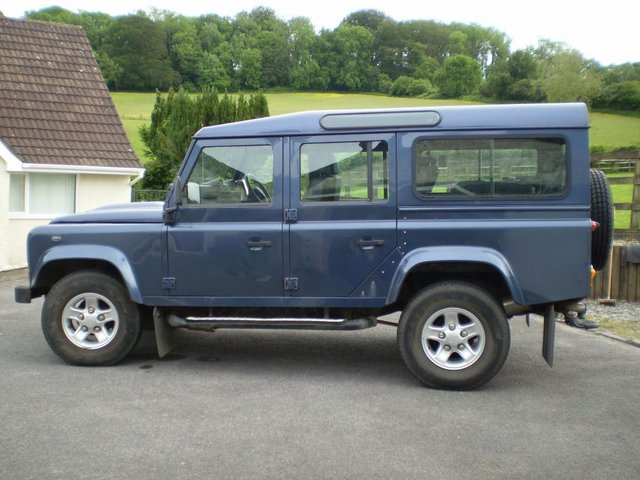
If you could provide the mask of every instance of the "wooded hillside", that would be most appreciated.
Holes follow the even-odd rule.
[[[445,24],[428,20],[395,21],[379,11],[365,10],[352,13],[335,29],[317,31],[307,18],[280,19],[270,8],[261,7],[228,18],[210,14],[189,18],[171,12],[154,10],[121,17],[89,12],[73,13],[56,6],[26,14],[28,19],[70,23],[84,26],[109,87],[113,90],[150,91],[182,86],[189,90],[213,88],[220,92],[279,88],[308,91],[380,92],[400,96],[423,96],[448,98],[473,97],[499,101],[584,101],[595,107],[640,112],[640,63],[603,66],[583,57],[579,52],[566,45],[547,42],[512,52],[506,34],[491,28],[457,23]]]

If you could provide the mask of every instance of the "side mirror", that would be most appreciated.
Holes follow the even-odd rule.
[[[182,205],[183,200],[182,195],[182,182],[180,177],[176,177],[175,181],[169,186],[167,198],[164,209],[164,223],[167,225],[173,225],[176,221],[178,206]]]
[[[176,175],[176,177],[173,184],[174,200],[176,205],[182,205],[183,201],[183,185],[180,177]]]

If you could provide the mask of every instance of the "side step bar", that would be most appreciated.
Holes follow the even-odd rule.
[[[238,317],[191,317],[183,318],[155,307],[153,314],[157,349],[159,357],[163,358],[173,350],[178,342],[174,332],[178,328],[207,331],[214,331],[220,328],[275,329],[337,330],[358,330],[375,327],[378,321],[375,317],[355,319],[312,319],[272,318],[268,319],[262,318]]]
[[[373,317],[356,319],[317,319],[273,318],[229,317],[191,317],[183,318],[169,313],[166,320],[171,327],[204,330],[214,330],[220,328],[277,329],[335,330],[358,330],[375,327],[377,323],[377,319]]]

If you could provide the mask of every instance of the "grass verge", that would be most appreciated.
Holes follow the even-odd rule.
[[[619,321],[613,321],[601,318],[589,317],[591,319],[598,321],[600,324],[599,332],[605,330],[614,334],[615,335],[624,339],[632,339],[640,341],[640,322],[631,320]]]

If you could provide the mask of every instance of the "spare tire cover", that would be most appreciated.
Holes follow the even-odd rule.
[[[613,233],[613,222],[614,212],[611,191],[605,175],[602,171],[594,169],[590,169],[591,219],[600,225],[592,234],[591,259],[591,264],[595,270],[602,270],[607,263],[611,248]]]

